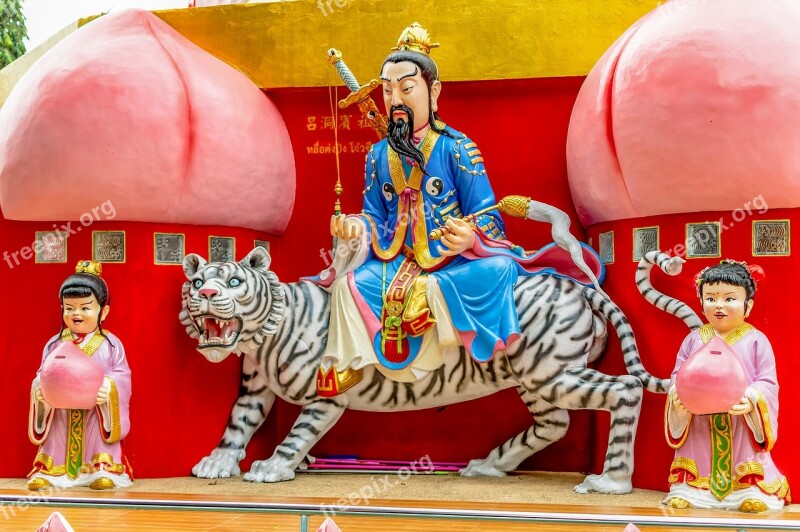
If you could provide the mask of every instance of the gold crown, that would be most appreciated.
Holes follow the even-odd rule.
[[[428,31],[421,27],[419,23],[415,22],[403,30],[398,40],[397,45],[391,50],[409,51],[413,51],[429,55],[432,48],[440,47],[440,43],[431,43]]]
[[[102,263],[94,261],[86,260],[80,260],[75,269],[76,273],[84,273],[94,275],[100,277],[102,272]]]

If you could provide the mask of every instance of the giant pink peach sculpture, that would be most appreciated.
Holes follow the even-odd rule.
[[[0,111],[0,205],[7,220],[76,220],[111,200],[117,220],[238,226],[279,233],[286,229],[295,196],[295,169],[291,145],[285,123],[272,101],[242,73],[198,47],[150,12],[133,10],[102,16],[71,34],[36,62],[15,87]]]
[[[671,213],[733,210],[761,195],[771,208],[800,206],[800,85],[800,4],[793,0],[669,0],[637,22],[606,52],[588,76],[577,99],[571,120],[567,148],[569,180],[579,215],[585,225],[612,220]]]

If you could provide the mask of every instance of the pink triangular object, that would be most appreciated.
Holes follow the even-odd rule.
[[[58,512],[54,512],[36,532],[74,532],[74,530],[64,517],[63,515]]]
[[[95,406],[97,394],[104,380],[104,373],[95,359],[90,357],[70,340],[61,343],[44,361],[40,375],[41,390],[46,401],[55,408],[62,409],[90,409]]]
[[[331,518],[326,518],[325,520],[317,530],[317,532],[341,532],[341,530]]]
[[[720,337],[716,336],[705,344],[685,360],[678,372],[675,382],[677,395],[684,407],[693,414],[702,415],[721,413],[726,412],[744,396],[748,383],[746,372],[735,352]]]
[[[637,526],[632,523],[629,523],[625,528],[623,532],[640,532],[640,530]]]

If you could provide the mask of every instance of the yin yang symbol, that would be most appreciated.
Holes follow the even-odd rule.
[[[438,177],[432,177],[427,180],[425,185],[426,191],[429,195],[434,196],[438,196],[442,193],[444,186],[442,179]]]

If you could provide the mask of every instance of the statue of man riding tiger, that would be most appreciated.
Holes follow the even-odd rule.
[[[522,200],[518,215],[554,221],[554,237],[565,249],[552,245],[531,256],[506,240],[503,221],[495,205],[495,198],[477,144],[440,120],[437,111],[442,86],[438,78],[438,67],[428,54],[439,44],[431,43],[427,32],[416,23],[405,29],[396,46],[384,62],[380,74],[384,102],[388,116],[388,135],[370,149],[366,161],[363,213],[354,216],[336,215],[331,220],[331,234],[341,242],[364,238],[369,249],[363,263],[349,272],[333,272],[337,277],[333,284],[329,339],[316,382],[320,395],[331,397],[344,392],[363,378],[363,367],[374,364],[390,379],[401,382],[417,381],[442,365],[444,348],[463,346],[476,362],[487,362],[521,335],[513,291],[519,277],[549,272],[597,287],[604,271],[598,257],[589,247],[582,247],[569,232],[567,215],[545,204]],[[438,242],[431,236],[442,235]]]
[[[574,489],[578,492],[628,493],[632,488],[633,444],[644,390],[665,393],[667,381],[653,377],[642,366],[634,336],[625,316],[598,286],[604,272],[598,256],[569,233],[569,216],[554,207],[525,198],[509,196],[496,204],[479,149],[468,137],[444,124],[436,114],[441,87],[427,32],[416,24],[406,29],[381,71],[384,99],[389,116],[388,137],[372,147],[367,156],[363,213],[331,218],[331,233],[341,241],[332,265],[316,277],[284,285],[270,269],[271,257],[259,246],[239,262],[209,263],[195,254],[185,257],[182,322],[206,359],[217,363],[234,352],[244,357],[240,392],[219,445],[192,469],[199,478],[236,476],[249,440],[267,416],[276,396],[303,407],[292,429],[268,460],[255,460],[243,479],[254,482],[290,481],[312,447],[334,425],[346,408],[379,412],[432,408],[481,397],[515,387],[532,417],[532,425],[459,472],[466,476],[504,476],[528,457],[564,436],[569,425],[568,409],[590,409],[610,411],[608,446],[602,474],[589,476]],[[554,243],[531,255],[506,240],[500,212],[551,223]],[[629,375],[609,376],[587,367],[605,348],[608,322],[616,329]],[[371,84],[359,88],[350,74],[348,86],[368,93]]]

